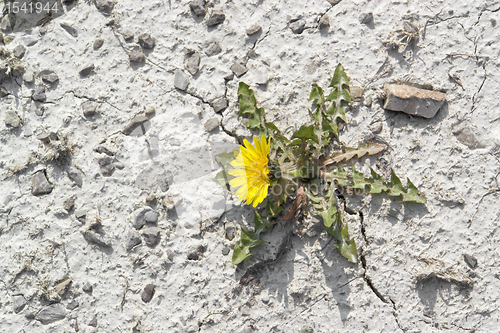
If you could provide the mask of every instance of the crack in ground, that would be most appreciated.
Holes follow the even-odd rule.
[[[395,302],[392,300],[390,296],[384,297],[380,291],[376,288],[371,278],[367,274],[367,264],[365,254],[364,247],[361,247],[360,258],[361,263],[363,270],[363,278],[366,283],[371,290],[383,303],[388,304],[392,306],[392,313],[399,328],[404,332],[407,332],[402,326],[399,321],[399,319]],[[360,218],[361,229],[361,233],[366,245],[370,245],[366,234],[366,230],[364,224],[364,216],[362,211],[358,211]]]

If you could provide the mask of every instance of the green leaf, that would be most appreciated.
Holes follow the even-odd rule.
[[[309,101],[316,100],[316,103],[313,104],[319,108],[325,104],[326,100],[324,96],[323,89],[315,83],[311,85],[313,86],[313,88],[310,94]]]
[[[356,246],[354,240],[349,240],[348,231],[347,226],[343,226],[340,233],[342,239],[340,243],[335,245],[342,255],[349,261],[353,263],[357,263],[357,251]]]
[[[348,147],[344,147],[345,152],[341,152],[335,153],[333,157],[328,159],[323,162],[323,166],[325,166],[334,163],[338,163],[342,161],[346,161],[355,157],[360,158],[366,154],[373,155],[382,152],[386,147],[380,144],[372,142],[359,142],[358,147],[356,148]]]
[[[348,89],[349,87],[349,81],[347,76],[341,64],[338,64],[335,70],[331,83],[328,87],[333,87],[333,91],[329,95],[327,99],[329,101],[333,101],[332,105],[326,112],[331,118],[331,125],[335,135],[338,136],[338,127],[337,123],[338,117],[345,122],[347,121],[344,109],[345,104],[349,103],[351,101]]]
[[[390,188],[388,189],[387,194],[391,196],[397,196],[401,195],[406,192],[405,191],[401,182],[393,170],[391,170],[391,181],[389,185]]]
[[[387,187],[384,183],[384,182],[383,178],[372,169],[370,169],[371,171],[371,177],[372,175],[371,184],[370,193],[380,193],[383,191],[387,191]]]
[[[311,140],[317,143],[319,143],[317,139],[317,137],[315,133],[315,126],[313,125],[307,126],[303,125],[293,134],[292,138],[298,138],[303,140],[304,141]]]
[[[266,211],[269,216],[274,217],[278,216],[282,211],[283,213],[283,208],[279,206],[280,205],[271,200],[269,200],[266,206]]]
[[[256,129],[265,130],[265,123],[264,108],[257,108],[257,102],[253,91],[245,82],[240,82],[238,90],[239,104],[240,109],[238,116],[241,117],[245,115],[250,115],[248,122],[248,128],[252,129]]]

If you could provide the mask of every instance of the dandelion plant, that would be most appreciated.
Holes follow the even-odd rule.
[[[403,201],[426,203],[425,199],[409,179],[405,188],[393,170],[388,181],[372,169],[369,176],[355,169],[354,164],[349,171],[340,166],[341,163],[367,155],[375,155],[385,150],[386,146],[373,142],[360,142],[357,147],[347,147],[342,145],[339,136],[342,124],[346,122],[346,109],[351,101],[349,90],[349,80],[341,64],[336,67],[330,86],[331,91],[326,97],[320,85],[313,84],[309,99],[312,103],[313,109],[309,110],[310,122],[301,126],[289,137],[285,136],[274,123],[266,121],[264,109],[257,106],[257,101],[253,91],[246,83],[240,81],[238,90],[239,106],[239,117],[248,118],[248,128],[255,132],[252,145],[246,138],[241,146],[231,154],[220,154],[217,158],[224,168],[215,178],[223,185],[231,185],[240,201],[252,206],[254,210],[254,226],[252,231],[241,227],[241,239],[235,243],[232,260],[236,265],[252,255],[251,249],[263,243],[260,236],[276,223],[289,220],[299,211],[320,216],[326,230],[338,242],[334,245],[349,262],[357,263],[357,250],[355,242],[349,235],[348,226],[343,221],[336,189],[341,188],[370,194],[383,192],[389,196],[399,198]],[[291,207],[286,213],[283,208],[286,203],[292,201]]]

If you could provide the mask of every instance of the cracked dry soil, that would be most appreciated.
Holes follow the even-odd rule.
[[[368,1],[364,0],[278,1],[169,1],[96,0],[59,3],[65,11],[42,16],[35,27],[19,19],[10,32],[11,18],[3,10],[1,42],[0,159],[0,273],[0,332],[498,332],[500,276],[498,271],[500,143],[499,121],[500,61],[499,1]],[[389,147],[383,154],[360,159],[358,167],[366,171],[370,165],[387,176],[391,168],[403,179],[406,175],[428,199],[426,205],[404,204],[381,195],[345,195],[345,220],[358,247],[359,263],[349,264],[333,247],[334,242],[314,219],[303,217],[299,222],[308,227],[302,238],[293,234],[293,223],[278,223],[264,238],[267,243],[240,267],[231,265],[231,249],[239,238],[239,225],[247,226],[252,212],[210,179],[219,170],[214,155],[234,149],[250,134],[238,119],[237,88],[240,80],[250,85],[269,119],[289,133],[307,121],[311,83],[327,86],[338,62],[343,64],[352,86],[362,92],[350,107],[341,140],[348,146],[375,136]],[[383,109],[382,88],[385,83],[410,81],[446,92],[447,102],[433,119],[425,119]]]

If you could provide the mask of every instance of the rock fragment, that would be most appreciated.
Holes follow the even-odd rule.
[[[464,254],[464,260],[471,269],[473,269],[477,267],[477,259],[473,256],[468,254]]]
[[[129,54],[129,60],[132,62],[141,63],[145,61],[145,55],[143,52],[139,51],[131,51]]]
[[[247,68],[243,65],[238,62],[234,62],[230,69],[237,77],[239,77],[243,75],[247,72]]]
[[[114,1],[112,0],[96,0],[96,2],[95,3],[98,10],[104,13],[109,14],[111,13],[114,7]]]
[[[372,23],[373,23],[373,13],[371,12],[367,13],[363,13],[359,18],[360,23],[363,24],[368,25]]]
[[[33,83],[35,79],[34,74],[32,71],[29,70],[25,72],[23,76],[23,79],[25,83]]]
[[[53,188],[51,184],[48,181],[46,177],[45,170],[39,170],[32,176],[31,183],[32,191],[31,189],[32,195],[37,196],[51,193]]]
[[[66,312],[63,306],[59,303],[54,303],[56,304],[52,304],[45,307],[36,314],[34,319],[35,319],[39,321],[43,324],[45,325],[64,319],[66,315]]]
[[[142,293],[141,292],[141,297],[142,301],[146,303],[150,302],[155,292],[155,288],[154,284],[149,284],[147,285],[146,285]]]
[[[220,53],[222,50],[218,43],[217,42],[213,42],[209,44],[205,51],[205,52],[208,56],[212,56]]]
[[[73,301],[67,304],[66,309],[71,310],[73,310],[79,306],[79,304],[77,300],[73,300]]]
[[[76,38],[77,36],[78,38],[78,33],[76,29],[68,24],[64,23],[60,23],[60,26],[65,30],[72,36]]]
[[[34,45],[38,42],[38,38],[35,36],[31,35],[27,35],[22,37],[22,42],[23,42],[25,46],[30,47]]]
[[[250,36],[251,36],[260,32],[261,30],[262,32],[262,27],[259,25],[258,24],[254,24],[246,30],[247,35]]]
[[[265,68],[260,68],[256,70],[255,75],[255,82],[258,84],[263,85],[267,84],[268,80],[267,69]]]
[[[196,75],[199,69],[200,60],[200,56],[199,54],[195,52],[186,60],[185,67],[192,76]]]
[[[90,243],[96,244],[96,245],[104,247],[111,247],[112,245],[111,240],[107,237],[103,235],[99,234],[92,230],[88,230],[83,233],[84,238]]]
[[[84,117],[91,117],[95,115],[98,111],[97,109],[98,107],[97,103],[89,100],[88,101],[84,101],[81,105]]]
[[[369,126],[370,129],[372,133],[376,135],[382,132],[383,126],[382,122],[381,121],[377,121],[375,122]]]
[[[189,253],[187,257],[188,260],[193,260],[195,261],[200,260],[206,250],[206,249],[203,245],[199,245],[196,250]]]
[[[9,93],[4,87],[0,87],[0,97],[2,97],[2,98],[8,95],[9,95]]]
[[[149,33],[144,33],[138,36],[138,41],[142,48],[147,49],[153,49],[155,46],[155,41],[151,36]]]
[[[147,223],[156,224],[158,221],[158,213],[154,211],[150,210],[152,211],[147,211],[144,215],[145,222]]]
[[[134,38],[134,33],[130,31],[127,31],[123,33],[123,37],[126,42],[131,42]]]
[[[146,224],[146,220],[145,217],[146,213],[151,211],[153,210],[149,207],[143,207],[138,209],[133,212],[133,218],[132,223],[135,229],[139,230],[140,229]]]
[[[174,82],[174,86],[178,89],[184,91],[186,90],[189,84],[188,78],[184,72],[180,70],[177,70],[175,73]]]
[[[320,30],[322,30],[330,27],[330,20],[328,15],[326,14],[320,18],[319,24],[318,26]]]
[[[215,99],[210,103],[216,113],[218,113],[222,111],[227,108],[228,104],[228,101],[226,97],[224,96],[222,96]]]
[[[205,123],[204,126],[208,133],[214,130],[219,127],[219,122],[218,118],[210,118],[212,119],[208,119]]]
[[[479,149],[487,147],[479,141],[474,133],[471,129],[467,124],[463,123],[464,124],[458,125],[455,129],[454,127],[453,133],[457,138],[458,141],[466,146],[470,149],[472,150]]]
[[[190,7],[193,12],[196,16],[205,16],[206,12],[205,7],[205,1],[203,0],[194,0],[190,2]]]
[[[59,281],[58,281],[54,287],[55,292],[60,296],[63,296],[69,288],[72,282],[72,280],[68,277],[66,277]]]
[[[300,19],[290,22],[289,27],[295,34],[300,34],[304,31],[305,27],[305,22],[303,19]]]
[[[142,235],[147,246],[152,247],[156,245],[158,243],[159,239],[159,229],[155,227],[145,229],[142,233]]]
[[[13,309],[15,313],[17,313],[21,312],[24,308],[26,306],[27,302],[24,296],[22,295],[14,295],[13,298]]]
[[[32,100],[40,102],[44,102],[46,101],[45,88],[43,85],[37,85],[34,90],[32,96],[31,95]]]
[[[142,243],[141,237],[140,236],[137,231],[132,229],[133,230],[129,230],[127,241],[126,248],[128,252],[130,251],[136,246]]]
[[[18,45],[14,48],[13,53],[14,57],[18,58],[16,59],[21,59],[25,55],[26,49],[23,45]]]
[[[98,38],[94,41],[93,48],[94,50],[98,50],[99,49],[103,46],[104,42],[104,39],[102,38]]]
[[[130,135],[134,130],[140,126],[144,126],[142,125],[149,120],[146,116],[142,115],[137,115],[132,119],[128,125],[124,128],[122,132],[126,135]],[[143,132],[145,132],[145,130],[143,127]]]
[[[16,23],[16,17],[14,14],[10,13],[3,17],[0,23],[0,27],[3,31],[7,33],[11,32],[14,28]]]
[[[113,174],[115,167],[113,163],[111,158],[109,156],[105,156],[98,159],[98,163],[100,168],[100,170],[103,176],[110,176]]]
[[[18,115],[16,111],[12,110],[8,110],[5,114],[4,121],[5,124],[10,127],[15,128],[19,127],[22,121],[20,117]]]
[[[445,102],[445,94],[440,92],[417,88],[412,86],[395,84],[386,84],[385,89],[387,97],[384,105],[384,109],[395,111],[401,111],[411,115],[420,116],[426,118],[433,118],[437,112]]]
[[[95,68],[94,64],[87,64],[83,66],[79,72],[80,77],[88,77]]]
[[[92,320],[89,322],[88,326],[95,327],[97,327],[97,314],[95,314]]]
[[[87,293],[92,293],[93,289],[93,286],[88,282],[87,282],[83,285],[82,290]]]
[[[41,76],[42,81],[49,84],[53,84],[60,80],[57,74],[52,72],[51,73],[47,73],[42,75]]]
[[[208,20],[207,22],[207,26],[210,27],[215,26],[224,22],[225,18],[225,14],[223,12],[219,11],[214,11]]]

